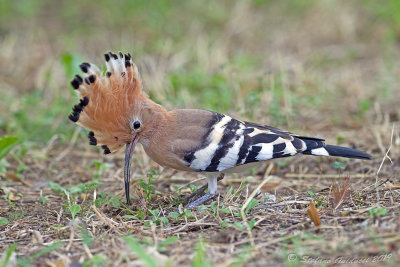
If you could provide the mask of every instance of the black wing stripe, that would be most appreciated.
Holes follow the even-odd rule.
[[[292,142],[293,146],[296,148],[297,152],[300,152],[305,149],[303,147],[303,142],[299,139],[298,138],[294,138]]]
[[[252,146],[250,151],[249,152],[248,156],[246,158],[245,163],[249,163],[254,162],[259,160],[256,159],[259,154],[260,150],[261,152],[262,147],[260,146]]]
[[[304,140],[306,146],[305,150],[308,150],[306,151],[313,149],[321,147],[323,147],[326,145],[321,141],[317,140],[313,140],[303,139],[303,142]]]
[[[209,165],[205,170],[208,171],[216,171],[220,162],[220,160],[224,157],[225,157],[228,152],[228,151],[234,144],[233,140],[234,142],[236,135],[237,137],[237,131],[240,127],[240,122],[234,119],[232,119],[224,126],[225,128],[224,133],[222,138],[218,145],[218,147]]]
[[[274,153],[273,156],[273,158],[280,158],[293,156],[291,154],[287,154],[286,152],[286,154],[283,152],[277,152],[279,153]]]
[[[249,152],[249,150],[252,144],[252,140],[250,136],[246,135],[245,134],[244,139],[242,146],[240,148],[236,165],[241,164],[242,162],[247,156]]]
[[[204,135],[203,139],[201,143],[202,145],[191,151],[187,152],[184,156],[184,160],[188,163],[190,164],[191,163],[196,159],[195,155],[194,155],[196,151],[200,150],[206,147],[210,144],[211,140],[208,140],[208,138],[211,133],[214,129],[215,125],[224,117],[224,115],[217,113],[213,113],[213,117],[208,124],[207,127],[209,129]]]
[[[284,143],[281,143],[273,145],[273,152],[275,156],[275,153],[282,152],[286,147],[286,143],[282,142]]]
[[[243,134],[246,135],[251,133],[254,132],[254,128],[246,128],[243,130]]]
[[[276,134],[273,134],[261,133],[252,137],[252,140],[253,144],[266,143],[271,143],[278,139],[280,136]]]

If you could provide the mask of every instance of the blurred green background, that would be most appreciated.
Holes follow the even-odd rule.
[[[278,198],[298,200],[304,195],[328,201],[328,196],[321,198],[313,193],[320,188],[335,188],[331,179],[288,178],[285,173],[314,174],[339,172],[346,166],[343,176],[348,173],[373,175],[369,180],[359,179],[350,181],[356,190],[348,207],[361,208],[366,213],[337,213],[337,218],[324,211],[322,221],[329,221],[321,236],[308,232],[303,236],[291,235],[300,232],[311,231],[300,216],[300,205],[294,202],[298,210],[286,208],[284,213],[267,210],[266,227],[254,228],[253,233],[260,248],[257,257],[262,263],[287,261],[290,246],[299,255],[313,255],[325,258],[352,253],[350,258],[398,249],[395,245],[395,194],[390,191],[378,195],[378,189],[390,179],[378,184],[378,177],[395,177],[387,184],[396,185],[400,155],[399,142],[400,104],[400,0],[304,0],[178,1],[156,0],[149,1],[61,0],[0,0],[0,187],[3,212],[0,217],[0,225],[9,229],[1,233],[8,239],[0,244],[9,255],[8,242],[18,242],[19,261],[32,261],[37,246],[32,229],[42,233],[46,242],[74,239],[74,218],[81,203],[82,222],[89,222],[93,202],[80,199],[82,195],[100,185],[96,200],[104,201],[104,205],[120,206],[122,178],[121,155],[102,158],[100,148],[89,147],[86,130],[81,130],[67,119],[78,98],[69,84],[82,62],[91,62],[101,67],[105,64],[103,54],[109,51],[131,53],[141,73],[145,90],[152,99],[168,108],[201,108],[226,113],[236,118],[275,126],[303,135],[327,138],[327,143],[359,148],[372,154],[373,161],[337,161],[313,157],[282,160],[276,163],[272,174],[286,179]],[[239,255],[237,249],[247,237],[241,233],[227,234],[229,223],[220,218],[217,212],[208,218],[210,225],[182,227],[176,218],[169,224],[181,228],[166,235],[187,231],[171,254],[171,259],[186,258],[187,264],[197,250],[199,263],[242,258],[247,264],[247,248]],[[157,166],[141,155],[145,153],[138,149],[139,157],[135,158],[135,172],[143,188],[149,188],[147,201],[153,220],[163,206],[169,206],[185,186],[177,183],[201,181],[182,173],[188,180],[171,180],[172,171],[167,169],[157,182],[161,194],[150,201],[151,181]],[[102,222],[96,229],[93,263],[103,266],[105,258],[114,263],[127,259],[124,253],[129,244],[121,239],[118,227],[106,228]],[[119,222],[127,212],[141,218],[134,227],[122,229],[143,237],[149,234],[148,228],[143,228],[142,202],[138,200],[135,213],[127,208],[102,208],[103,213]],[[65,242],[58,260],[73,257],[81,262],[86,258],[85,235],[81,232],[82,240],[69,250],[71,242]],[[214,248],[222,242],[237,243],[211,255],[194,245],[200,235],[207,237],[207,242]],[[251,171],[259,182],[269,173],[270,167],[258,173]],[[392,162],[379,165],[389,146]],[[379,221],[375,206],[388,215]],[[238,194],[233,203],[235,209],[243,204]],[[248,187],[242,176],[235,181],[243,181],[237,192]],[[34,260],[42,265],[48,255]],[[45,248],[57,249],[61,241]],[[285,232],[290,239],[278,241]],[[296,266],[301,262],[295,261],[286,266]],[[156,233],[164,235],[166,227]],[[72,194],[71,202],[65,187]],[[388,248],[390,239],[394,248]],[[261,221],[256,212],[257,224]],[[275,253],[270,245],[278,248]]]
[[[345,0],[247,1],[126,1],[83,0],[77,1],[24,0],[14,1],[0,0],[0,135],[12,135],[36,144],[47,142],[56,134],[63,143],[70,140],[75,128],[66,118],[77,99],[69,83],[75,73],[79,73],[78,64],[85,60],[102,66],[104,52],[119,51],[132,53],[142,75],[146,92],[155,100],[170,109],[174,107],[190,107],[208,109],[228,113],[234,116],[292,130],[317,132],[332,127],[357,129],[368,123],[374,123],[380,112],[389,114],[390,120],[399,120],[399,111],[394,107],[400,98],[399,81],[400,1]]]

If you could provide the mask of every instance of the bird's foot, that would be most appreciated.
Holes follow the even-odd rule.
[[[201,187],[197,189],[197,190],[187,197],[184,198],[185,202],[191,203],[192,202],[197,198],[205,195],[204,194],[204,193],[208,186],[207,184],[206,184]]]
[[[202,204],[208,200],[213,198],[216,194],[207,193],[197,199],[188,203],[185,207],[185,209],[192,209],[197,207],[201,204]]]
[[[185,201],[189,203],[195,202],[194,201],[195,199],[200,197],[204,196],[204,193],[207,188],[208,188],[208,184],[206,184],[201,187],[197,189],[197,190],[187,197],[184,198]],[[224,177],[224,173],[221,173],[217,178],[217,182],[223,179]]]

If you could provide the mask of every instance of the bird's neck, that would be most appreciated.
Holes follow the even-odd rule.
[[[170,113],[162,106],[147,98],[145,104],[148,116],[146,119],[147,123],[148,123],[147,128],[143,133],[140,141],[145,148],[151,143],[157,142],[163,138],[166,134],[169,128],[172,119]]]

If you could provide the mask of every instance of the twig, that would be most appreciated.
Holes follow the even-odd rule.
[[[119,224],[113,221],[113,220],[106,217],[101,214],[99,210],[94,206],[96,205],[92,205],[92,208],[95,213],[99,219],[100,220],[111,228],[113,228],[113,227],[118,225]]]
[[[158,183],[160,181],[179,182],[189,182],[186,184],[181,186],[180,188],[187,186],[189,184],[202,180],[206,179],[204,178],[199,178],[187,177],[189,178],[183,177],[159,177],[161,178],[157,178]],[[222,184],[227,183],[227,184],[232,183],[241,183],[246,179],[238,178],[230,178],[228,179],[224,179],[220,182],[222,182]],[[246,183],[258,183],[257,179],[250,179],[246,181],[248,182]]]
[[[206,223],[196,222],[194,223],[186,223],[181,227],[178,229],[173,231],[172,234],[178,233],[179,232],[188,227],[195,226],[204,226],[202,225],[209,226],[217,226],[220,224],[212,223]],[[169,231],[171,229],[165,229],[165,231]],[[203,217],[202,221],[204,219]],[[208,217],[207,215],[206,217]]]
[[[376,174],[376,182],[377,184],[378,175],[381,169],[386,158],[388,158],[392,164],[392,161],[390,157],[389,158],[388,154],[390,151],[392,147],[394,131],[394,125],[393,123],[391,137],[390,141],[390,145],[384,157],[383,158],[379,168],[378,169],[377,173]]]
[[[70,228],[70,230],[71,228],[69,241],[66,247],[66,251],[69,251],[72,245],[73,239],[74,241],[75,233],[75,229],[73,225]]]
[[[376,189],[368,191],[363,193],[362,196],[368,195],[368,194],[372,193],[376,193],[377,191],[378,190],[378,192],[382,192],[395,190],[399,190],[400,188],[400,186],[392,186],[390,187],[381,189]]]
[[[300,204],[309,204],[309,201],[293,200],[295,201],[286,201],[279,203],[271,204],[267,204],[254,208],[256,210],[260,209],[271,208],[275,207],[291,205]]]
[[[278,243],[282,241],[290,239],[300,235],[300,233],[295,235],[290,236],[286,236],[274,239],[267,242],[257,244],[256,248],[258,248],[258,249],[263,247]]]
[[[383,158],[381,163],[376,174],[376,183],[378,183],[378,176],[381,169],[383,165],[386,158],[388,158],[391,163],[392,163],[392,161],[390,157],[388,155],[391,149],[393,141],[394,129],[394,125],[393,123],[392,130],[390,141],[390,145],[384,157]],[[379,193],[380,192],[376,191],[377,201],[379,202],[380,200]]]
[[[336,174],[310,174],[292,173],[289,173],[285,174],[286,179],[287,178],[316,178],[331,179],[335,179],[340,178],[344,175]],[[371,178],[375,177],[375,175],[361,174],[354,174],[348,177],[353,178]]]
[[[90,251],[89,247],[84,243],[83,242],[83,247],[86,253],[90,259],[94,256],[93,255]]]
[[[246,226],[247,231],[249,236],[250,242],[253,248],[255,245],[254,240],[250,227],[249,227],[247,218],[245,214],[245,210],[247,206],[264,184],[265,184],[273,177],[269,176],[269,175],[273,167],[273,166],[272,162],[268,167],[265,173],[264,178],[264,179],[251,194],[247,199],[244,205],[242,206],[241,211],[241,215],[244,222]]]

